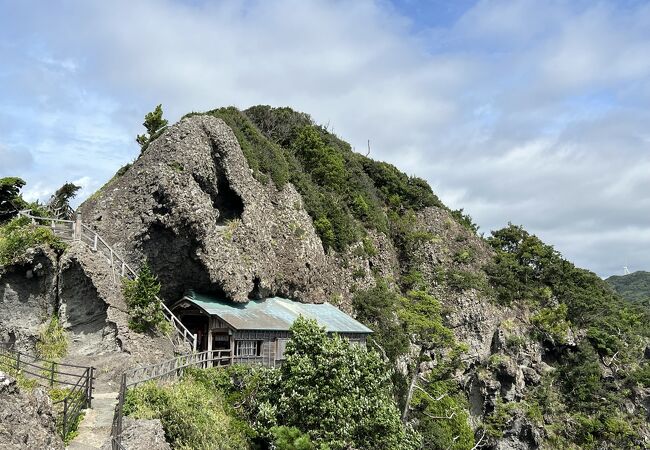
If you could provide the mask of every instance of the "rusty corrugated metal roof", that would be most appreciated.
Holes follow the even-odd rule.
[[[308,304],[277,297],[260,300],[251,300],[246,303],[234,303],[230,301],[199,294],[190,291],[183,299],[193,303],[210,315],[218,316],[237,330],[273,330],[284,331],[288,330],[296,319],[301,315],[307,318],[314,319],[329,332],[348,333],[371,333],[373,331],[329,303],[317,304]]]

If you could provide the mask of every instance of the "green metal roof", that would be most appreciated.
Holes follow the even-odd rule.
[[[296,319],[301,315],[307,318],[314,319],[329,332],[348,333],[371,333],[373,331],[329,303],[317,304],[308,304],[277,297],[260,300],[251,300],[246,303],[234,303],[230,301],[194,293],[190,291],[181,301],[189,301],[203,310],[208,314],[217,316],[237,330],[273,330],[284,331],[288,330]]]

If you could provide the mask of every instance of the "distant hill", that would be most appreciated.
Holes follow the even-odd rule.
[[[650,272],[644,271],[638,271],[636,272],[622,276],[612,276],[606,279],[606,282],[610,284],[616,292],[626,299],[635,302],[647,304],[650,304]]]

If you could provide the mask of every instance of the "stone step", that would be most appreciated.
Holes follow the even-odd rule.
[[[111,431],[115,407],[117,403],[118,392],[96,393],[93,393],[92,408],[85,410],[85,415],[79,427],[78,434],[68,446],[67,448],[71,450],[77,450],[100,449],[110,438]]]

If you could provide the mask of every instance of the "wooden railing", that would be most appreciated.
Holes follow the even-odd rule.
[[[81,217],[78,214],[76,220],[68,220],[33,216],[30,210],[20,210],[19,215],[29,218],[33,224],[46,227],[52,230],[54,234],[64,240],[79,241],[89,246],[93,251],[101,253],[106,259],[111,268],[114,283],[117,279],[126,278],[133,280],[137,279],[137,274],[119,254],[98,234],[81,221]],[[162,308],[165,317],[184,341],[190,344],[192,351],[196,351],[197,345],[197,336],[190,332],[165,304],[160,298],[156,296]]]
[[[63,399],[53,402],[53,407],[56,413],[57,427],[63,439],[77,425],[77,420],[83,409],[91,407],[94,375],[94,368],[90,367],[64,364],[42,359],[35,356],[13,350],[3,344],[0,348],[0,367],[5,366],[7,370],[13,371],[16,376],[23,376],[39,386],[50,390],[56,388],[65,388],[69,390]]]
[[[233,351],[229,350],[213,350],[183,355],[152,365],[130,369],[122,374],[117,404],[115,410],[111,433],[112,450],[124,450],[125,448],[122,444],[123,410],[125,398],[128,390],[140,384],[154,380],[171,380],[181,378],[185,370],[190,367],[201,368],[230,365],[233,361]]]

